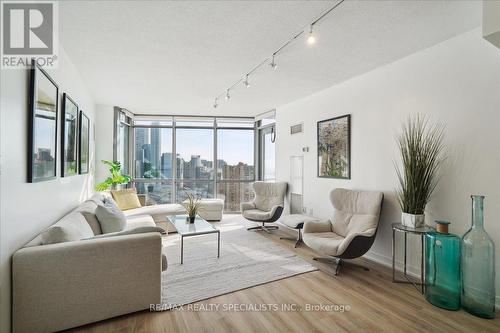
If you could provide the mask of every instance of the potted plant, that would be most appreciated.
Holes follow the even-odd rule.
[[[425,221],[425,208],[429,200],[439,181],[438,170],[444,160],[443,154],[444,146],[443,142],[444,136],[444,127],[440,125],[436,125],[430,126],[426,118],[417,116],[410,116],[404,126],[402,132],[397,139],[402,165],[401,167],[395,166],[399,182],[399,188],[397,191],[398,200],[402,211],[402,224],[411,227],[419,227],[424,225]]]
[[[198,212],[200,203],[201,201],[201,197],[192,193],[186,191],[186,194],[187,198],[185,202],[185,207],[187,212],[189,223],[194,223],[196,216]]]
[[[110,176],[103,182],[96,184],[95,189],[98,191],[102,191],[110,189],[116,189],[122,184],[126,184],[130,182],[131,178],[129,175],[121,173],[121,163],[117,161],[112,161],[102,160],[102,163],[109,166]]]

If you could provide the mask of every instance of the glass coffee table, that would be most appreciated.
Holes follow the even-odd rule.
[[[195,219],[194,223],[190,223],[185,214],[183,215],[175,215],[167,216],[168,220],[173,224],[181,238],[181,250],[180,252],[181,264],[183,264],[183,243],[184,237],[196,236],[201,235],[217,233],[217,240],[218,244],[217,255],[218,259],[220,256],[220,230],[216,228],[211,224],[199,216],[197,215]]]

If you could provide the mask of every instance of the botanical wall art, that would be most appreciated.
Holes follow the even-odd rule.
[[[71,176],[77,174],[77,148],[78,138],[77,134],[78,124],[78,105],[64,92],[63,99],[62,114],[61,135],[62,157],[62,169],[61,173],[62,177]]]
[[[90,121],[88,117],[80,110],[79,131],[79,144],[78,148],[79,152],[79,174],[85,174],[89,172],[89,143],[90,125]]]
[[[57,130],[58,108],[58,87],[48,74],[33,61],[30,72],[29,126],[28,133],[28,182],[37,182],[56,178],[57,174]]]
[[[350,179],[350,115],[345,115],[333,118],[317,122],[318,150],[318,177],[333,178]]]

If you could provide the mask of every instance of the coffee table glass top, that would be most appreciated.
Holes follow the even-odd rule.
[[[218,230],[208,222],[199,216],[197,215],[194,223],[190,223],[188,219],[187,220],[187,215],[172,215],[167,217],[177,230],[178,233],[182,235],[192,235],[210,233],[214,232],[218,232]]]

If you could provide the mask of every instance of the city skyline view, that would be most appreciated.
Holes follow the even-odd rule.
[[[196,195],[205,198],[219,197],[225,200],[225,211],[234,212],[239,211],[240,202],[252,200],[253,196],[251,185],[255,179],[254,152],[254,130],[217,129],[217,160],[214,164],[214,130],[205,128],[176,128],[176,157],[173,157],[172,128],[151,128],[141,127],[135,129],[135,139],[134,174],[138,193],[145,194],[150,201],[157,203],[167,203],[182,202],[186,197],[187,192],[191,192]]]

